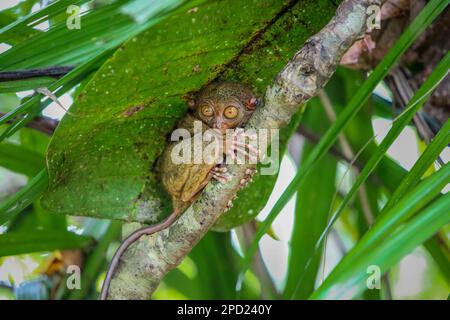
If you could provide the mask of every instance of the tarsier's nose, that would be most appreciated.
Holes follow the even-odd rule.
[[[222,134],[225,134],[227,129],[228,129],[228,125],[225,123],[218,121],[220,122],[216,122],[213,124],[213,128],[217,130]]]
[[[221,122],[217,122],[213,124],[213,128],[222,129],[227,129],[228,127],[225,123]]]

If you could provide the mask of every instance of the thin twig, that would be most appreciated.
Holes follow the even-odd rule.
[[[367,191],[364,182],[359,189],[359,195],[364,216],[368,225],[371,226],[374,222],[374,215],[370,207]],[[326,113],[331,123],[332,122],[336,121],[336,117],[337,117],[331,102],[328,96],[324,90],[320,90],[318,96]],[[344,133],[339,133],[338,140],[341,147],[342,151],[347,158],[354,159],[355,155]],[[356,177],[360,174],[359,167],[353,166],[353,170]]]
[[[26,123],[26,127],[36,130],[48,135],[52,135],[57,126],[59,122],[58,120],[49,118],[44,116],[39,116],[41,117],[36,117],[32,120],[31,121]],[[13,118],[12,120],[7,121],[8,125],[14,122]],[[0,113],[0,117],[4,116],[6,114],[1,112]]]
[[[69,72],[75,68],[72,66],[54,66],[50,67],[37,69],[24,70],[12,71],[0,72],[0,82],[5,81],[23,80],[31,78],[47,76],[52,77],[61,77]]]
[[[301,124],[297,129],[298,133],[305,138],[310,142],[315,144],[319,143],[321,137],[315,133],[303,124]],[[352,159],[347,157],[343,152],[334,146],[332,146],[329,151],[330,154],[341,160],[343,160],[348,163],[349,163],[353,160]]]
[[[277,298],[277,291],[275,286],[270,276],[266,266],[263,260],[260,250],[258,250],[254,257],[253,264],[253,270],[257,276],[261,283],[261,299],[272,299]],[[238,238],[240,238],[245,249],[247,249],[252,242],[254,238],[256,231],[256,223],[254,220],[238,228],[242,231],[238,233]]]

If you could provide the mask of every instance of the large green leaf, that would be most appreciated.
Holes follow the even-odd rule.
[[[147,222],[155,222],[171,211],[170,204],[152,169],[155,161],[166,144],[166,137],[186,111],[186,104],[183,98],[213,79],[236,81],[252,86],[257,94],[261,94],[304,40],[325,24],[336,8],[328,1],[304,1],[300,3],[260,0],[244,5],[241,1],[231,0],[202,4],[194,10],[184,7],[162,22],[129,41],[102,67],[80,95],[71,109],[74,116],[66,115],[57,129],[48,150],[48,161],[50,188],[42,201],[52,211],[65,214],[84,215]],[[240,206],[237,199],[234,206]]]

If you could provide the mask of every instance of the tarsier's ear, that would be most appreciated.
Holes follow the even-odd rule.
[[[194,110],[195,104],[195,100],[193,99],[189,99],[188,102],[188,107],[192,110]]]
[[[192,92],[188,92],[181,98],[186,102],[189,109],[194,110],[196,99],[196,93]]]
[[[258,99],[254,97],[251,97],[246,103],[247,110],[248,109],[252,111],[255,110],[259,103]]]

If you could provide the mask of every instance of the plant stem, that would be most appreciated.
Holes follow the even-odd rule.
[[[0,72],[0,82],[4,81],[21,80],[38,77],[50,76],[51,77],[61,77],[69,72],[75,68],[72,66],[53,66],[51,67],[36,69],[24,70],[12,71]]]

